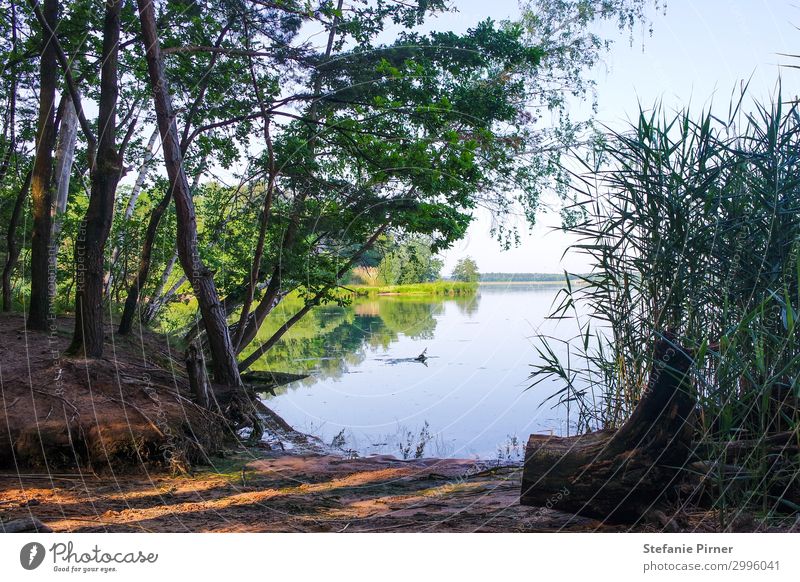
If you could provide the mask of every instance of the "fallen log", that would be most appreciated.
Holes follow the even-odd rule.
[[[308,377],[306,374],[295,374],[282,372],[266,371],[252,371],[241,374],[241,379],[249,389],[258,394],[269,393],[275,396],[275,388]]]
[[[693,411],[696,403],[690,392],[689,370],[693,358],[667,334],[655,343],[653,364],[646,387],[630,418],[619,430],[604,430],[572,437],[532,435],[527,443],[520,500],[521,504],[552,508],[613,523],[635,521],[650,511],[675,481],[688,461],[693,433]]]
[[[754,455],[759,449],[762,455],[770,455],[793,454],[800,452],[800,435],[797,429],[793,431],[786,431],[777,433],[765,434],[757,438],[723,441],[699,441],[692,444],[693,457],[700,461],[711,458],[724,457],[728,459],[737,459],[743,456],[748,457]]]
[[[0,532],[5,533],[52,533],[53,530],[36,518],[31,516],[4,522],[0,522]]]

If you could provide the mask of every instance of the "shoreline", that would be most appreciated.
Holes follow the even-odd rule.
[[[470,459],[429,459],[401,460],[388,455],[354,458],[330,454],[271,450],[265,446],[233,449],[186,474],[174,475],[163,470],[140,473],[0,473],[0,532],[4,523],[33,518],[54,532],[337,532],[500,532],[504,533],[617,532],[662,532],[665,527],[657,512],[631,524],[611,524],[546,507],[519,505],[522,466],[493,466]],[[687,506],[668,531],[720,532],[715,512]],[[766,524],[745,513],[728,531],[789,531],[791,525]]]
[[[118,531],[123,532],[299,531],[328,532],[352,531],[461,532],[658,531],[666,527],[651,515],[631,525],[612,525],[545,507],[520,505],[523,465],[495,460],[425,458],[402,460],[390,455],[355,457],[332,450],[316,437],[295,430],[267,408],[258,409],[270,438],[249,444],[246,435],[215,423],[215,416],[194,406],[179,362],[164,350],[166,338],[152,333],[142,335],[143,347],[134,340],[117,340],[114,360],[62,359],[57,368],[48,363],[47,334],[25,330],[21,314],[0,316],[3,341],[5,418],[0,437],[0,524],[33,517],[58,532]],[[717,531],[718,519],[713,511],[689,506],[674,521],[684,531]],[[786,531],[789,526],[760,520],[745,512],[741,521],[732,525],[742,531]],[[66,347],[70,320],[62,317],[59,322],[59,344]],[[28,378],[28,358],[20,356],[23,341],[33,356],[35,374]],[[269,372],[256,380],[281,382],[292,376]],[[64,394],[47,390],[56,373],[64,384]],[[92,392],[86,390],[87,368],[92,375]]]
[[[524,285],[547,286],[562,286],[567,284],[567,280],[561,280],[559,281],[480,281],[477,286],[487,286],[516,285],[522,286]]]
[[[400,296],[471,296],[477,292],[479,284],[453,281],[436,281],[434,282],[379,286],[353,285],[340,289],[343,295],[354,297]]]

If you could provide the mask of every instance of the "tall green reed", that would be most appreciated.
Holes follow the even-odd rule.
[[[722,517],[728,507],[757,507],[766,514],[798,510],[798,411],[800,360],[797,321],[800,302],[800,118],[797,104],[783,104],[780,94],[767,106],[757,104],[751,114],[742,112],[743,95],[730,106],[726,120],[705,112],[694,119],[687,111],[667,115],[660,107],[641,113],[629,130],[607,134],[592,159],[573,175],[577,211],[585,218],[568,230],[580,240],[571,249],[588,256],[593,268],[580,285],[565,287],[551,317],[576,319],[581,332],[564,347],[543,336],[538,343],[539,358],[532,375],[535,384],[554,379],[562,386],[551,398],[578,411],[578,430],[619,427],[630,415],[646,384],[655,338],[668,329],[696,354],[693,387],[697,399],[696,438],[710,458],[703,475]],[[790,444],[778,449],[768,445],[770,434],[788,432]],[[748,445],[731,455],[730,441]]]

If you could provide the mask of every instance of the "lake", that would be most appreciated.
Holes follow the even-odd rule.
[[[545,320],[560,287],[554,285],[481,285],[475,296],[448,298],[424,296],[384,296],[356,299],[350,307],[320,306],[288,333],[254,368],[309,374],[306,378],[278,388],[276,397],[266,396],[264,402],[297,429],[318,436],[336,449],[360,455],[391,454],[403,459],[423,456],[494,459],[517,461],[522,458],[529,433],[565,433],[567,411],[541,403],[559,387],[549,381],[528,390],[530,366],[537,356],[532,337],[540,332],[567,338],[568,323]],[[268,326],[277,326],[296,306],[282,304]],[[428,357],[424,364],[413,359],[424,351]],[[272,330],[264,329],[261,334],[267,338]]]

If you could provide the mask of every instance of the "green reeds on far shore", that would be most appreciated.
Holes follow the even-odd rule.
[[[400,285],[378,286],[349,286],[340,288],[339,293],[346,296],[367,297],[381,295],[418,295],[441,296],[462,296],[471,295],[477,292],[478,284],[474,283],[451,281],[436,281],[432,282]]]

